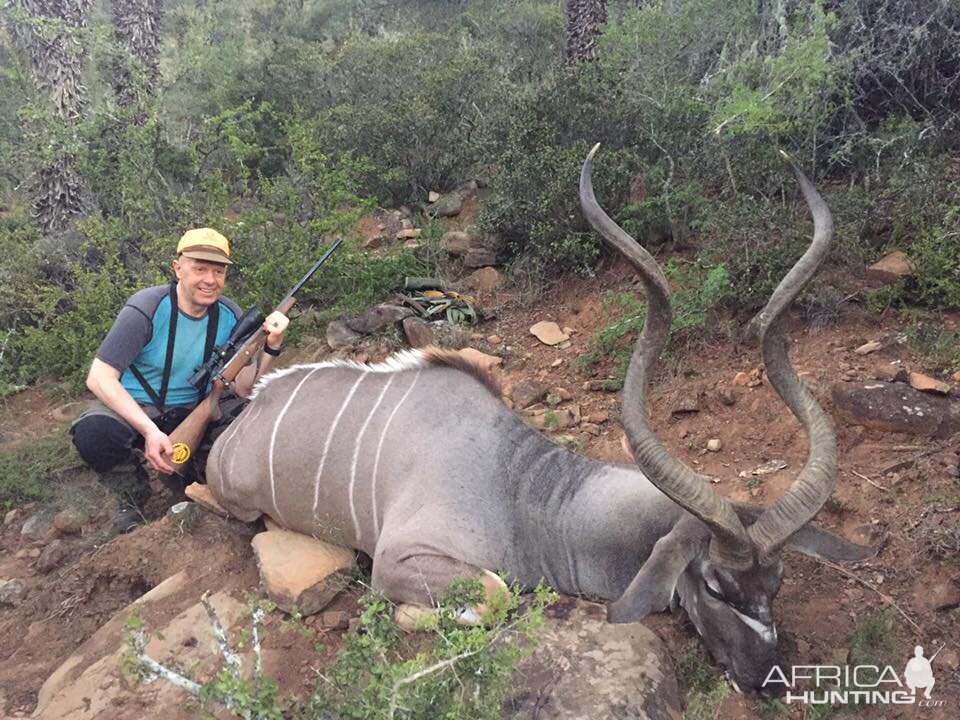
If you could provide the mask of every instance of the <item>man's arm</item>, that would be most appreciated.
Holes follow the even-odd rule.
[[[234,380],[233,389],[238,396],[245,398],[249,396],[257,380],[270,369],[273,363],[274,356],[261,351],[255,361],[241,370]],[[262,328],[267,334],[265,346],[278,351],[282,346],[284,334],[290,320],[278,311],[274,311],[265,319]]]
[[[168,460],[174,450],[168,436],[162,432],[120,383],[121,372],[99,358],[95,358],[88,373],[86,384],[88,388],[101,402],[120,416],[135,430],[144,437],[145,444],[144,455],[149,465],[158,471],[169,474],[175,470]]]

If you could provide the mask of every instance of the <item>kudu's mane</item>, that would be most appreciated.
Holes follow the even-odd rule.
[[[465,373],[475,378],[497,398],[502,398],[502,391],[499,381],[492,372],[477,361],[452,350],[431,346],[421,349],[400,351],[390,356],[380,363],[361,363],[350,360],[337,360],[308,364],[300,364],[272,372],[259,379],[250,396],[250,400],[254,399],[265,386],[275,379],[304,370],[327,368],[351,368],[367,372],[390,373],[422,368],[432,365],[450,367]]]

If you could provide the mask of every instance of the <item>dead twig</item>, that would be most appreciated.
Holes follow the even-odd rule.
[[[885,492],[889,492],[889,489],[877,483],[868,477],[854,470],[851,470],[852,474],[853,474],[869,483],[871,485]]]
[[[897,604],[891,596],[883,592],[877,587],[871,583],[863,579],[839,565],[823,558],[815,558],[818,562],[831,568],[843,575],[859,583],[873,591],[882,599],[884,603],[892,607],[911,625],[919,632],[923,634],[923,629]]]

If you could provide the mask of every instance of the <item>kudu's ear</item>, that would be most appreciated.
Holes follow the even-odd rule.
[[[704,532],[704,527],[681,521],[673,530],[656,542],[652,552],[622,595],[608,606],[608,622],[615,623],[638,622],[651,613],[663,611],[670,605],[678,580],[691,561],[708,551],[709,534]]]
[[[875,546],[861,545],[849,541],[834,533],[808,524],[796,531],[787,541],[785,547],[811,557],[820,558],[836,562],[857,562],[875,556],[883,546],[883,542]],[[750,525],[761,515],[765,508],[735,502],[735,509],[744,525]]]

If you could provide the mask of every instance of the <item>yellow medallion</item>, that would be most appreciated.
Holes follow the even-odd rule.
[[[183,443],[176,443],[173,447],[172,462],[177,465],[180,465],[188,461],[191,455],[190,447]]]

